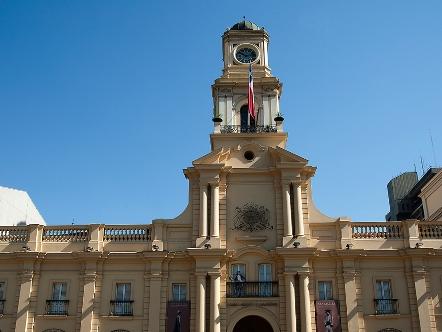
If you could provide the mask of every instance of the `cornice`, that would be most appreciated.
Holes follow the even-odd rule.
[[[187,253],[192,257],[200,259],[204,259],[223,258],[227,253],[227,249],[217,249],[187,248]]]
[[[277,247],[275,251],[277,255],[281,256],[283,258],[293,258],[291,257],[297,258],[302,257],[309,258],[317,256],[318,249],[316,248],[309,247],[305,248],[287,248]]]

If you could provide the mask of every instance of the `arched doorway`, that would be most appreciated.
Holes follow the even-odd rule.
[[[233,330],[233,332],[274,332],[272,327],[268,321],[263,318],[259,316],[251,315],[249,315],[239,320],[236,324]]]

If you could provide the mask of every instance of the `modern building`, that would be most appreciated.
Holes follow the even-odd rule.
[[[439,192],[441,185],[440,179],[442,168],[429,168],[425,174],[419,180],[416,172],[406,172],[392,179],[387,185],[390,209],[386,216],[387,221],[397,220],[397,221],[410,219],[429,220],[434,220],[440,218],[442,214],[442,196],[439,194],[433,195],[434,198],[430,199],[425,195],[426,199],[422,200],[422,195],[427,192],[424,188],[433,187],[432,191]],[[432,215],[439,209],[441,209],[438,214]],[[429,201],[430,207],[427,207]]]
[[[260,331],[265,332],[354,331],[442,331],[442,309],[440,303],[442,292],[442,223],[435,221],[353,222],[344,218],[330,218],[316,209],[312,198],[311,181],[317,169],[304,158],[286,149],[287,137],[279,107],[282,83],[271,73],[268,54],[269,34],[254,23],[242,20],[223,34],[224,73],[212,85],[214,108],[214,130],[210,137],[211,151],[193,162],[183,173],[189,183],[189,203],[183,213],[173,220],[158,219],[147,225],[106,225],[102,224],[49,226],[36,225],[0,227],[0,331],[5,332],[129,332],[174,332],[179,331],[216,332]],[[257,119],[250,118],[248,107],[249,64],[252,64]],[[423,199],[431,202],[434,188],[430,184],[422,190]]]
[[[26,191],[0,186],[0,226],[11,226],[33,224],[38,224],[45,225],[46,223]]]

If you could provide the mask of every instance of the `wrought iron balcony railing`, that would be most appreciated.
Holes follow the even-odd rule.
[[[276,133],[277,131],[277,127],[273,125],[264,125],[266,126],[260,125],[253,126],[235,125],[223,125],[225,126],[221,126],[221,133]]]
[[[7,300],[0,300],[0,314],[4,314],[5,301]]]
[[[46,303],[46,314],[49,315],[68,315],[68,310],[69,300],[47,300]]]
[[[395,314],[399,313],[398,312],[398,300],[396,299],[375,299],[375,311],[376,315]]]
[[[262,297],[279,297],[278,288],[278,282],[271,281],[267,282],[241,282],[227,282],[227,298],[239,298]]]
[[[110,303],[110,315],[115,316],[133,316],[133,300],[125,300],[121,301],[115,300],[111,300]]]

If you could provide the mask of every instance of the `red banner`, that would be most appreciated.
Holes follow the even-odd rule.
[[[319,300],[315,302],[316,310],[316,332],[341,332],[341,327],[340,320],[339,309],[337,301],[333,300]]]

